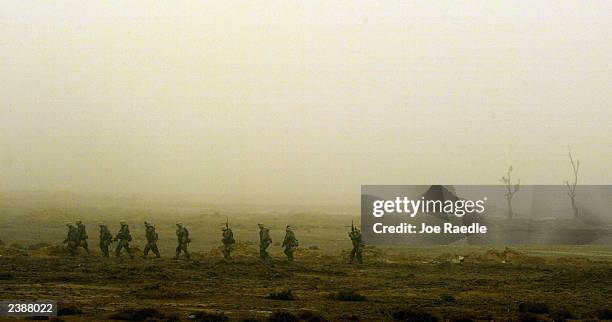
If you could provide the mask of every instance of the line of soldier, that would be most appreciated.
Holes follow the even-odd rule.
[[[113,237],[106,224],[99,222],[100,234],[100,249],[104,257],[109,257],[109,250],[112,242],[116,242],[115,251],[115,256],[119,257],[124,248],[130,258],[134,256],[129,244],[132,239],[127,221],[121,220],[119,232]],[[88,238],[85,225],[79,219],[76,224],[66,223],[68,230],[67,236],[64,241],[71,256],[75,256],[79,247],[83,247],[89,255],[90,253],[87,242]],[[352,242],[352,249],[350,253],[350,262],[362,263],[362,253],[364,246],[360,230],[352,224],[348,235]],[[178,243],[174,259],[178,259],[182,251],[186,258],[190,260],[190,254],[188,250],[188,245],[191,241],[188,230],[182,223],[177,223],[176,235]],[[158,236],[152,223],[145,222],[145,235],[147,242],[144,249],[143,258],[147,258],[149,252],[153,252],[157,258],[161,257],[157,244]],[[289,262],[294,262],[294,253],[298,247],[299,243],[291,226],[287,225],[284,239],[281,246]],[[271,262],[271,257],[267,251],[272,242],[269,229],[259,222],[259,256],[265,262]],[[233,233],[227,220],[222,230],[223,255],[225,259],[229,258],[235,242]]]

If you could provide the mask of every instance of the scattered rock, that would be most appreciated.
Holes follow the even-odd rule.
[[[224,322],[229,321],[229,318],[222,312],[216,312],[200,311],[202,312],[197,312],[193,314],[189,315],[189,318],[197,322]]]

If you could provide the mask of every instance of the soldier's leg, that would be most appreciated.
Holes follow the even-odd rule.
[[[180,254],[181,248],[181,244],[179,243],[176,248],[175,252],[175,256],[174,259],[178,259]]]
[[[162,257],[160,255],[160,254],[159,250],[156,244],[154,243],[151,248],[153,252],[156,256],[158,258]]]
[[[294,258],[293,257],[293,250],[294,249],[290,248],[288,250],[287,248],[287,253],[286,253],[288,260],[288,261],[292,262]]]
[[[267,263],[268,262],[271,260],[271,257],[267,251],[267,245],[266,248],[265,247],[263,251],[264,255],[264,259]]]
[[[123,246],[123,241],[119,241],[117,244],[115,251],[115,255],[116,257],[120,257],[120,253]]]
[[[357,251],[355,247],[353,247],[350,253],[350,263],[353,263]]]
[[[151,249],[150,245],[147,241],[147,243],[144,248],[143,255],[144,259],[145,258],[147,257],[149,252]]]
[[[102,248],[102,252],[104,257],[109,257],[109,251],[110,245],[109,243],[105,243]]]
[[[186,243],[184,243],[182,248],[185,254],[187,259],[190,259],[190,253],[188,251],[188,244]]]
[[[361,246],[358,250],[356,256],[357,254],[357,260],[359,264],[362,264],[363,260],[362,262],[362,250]]]
[[[134,258],[134,256],[132,250],[131,250],[128,242],[125,242],[125,243],[124,247],[130,258]]]

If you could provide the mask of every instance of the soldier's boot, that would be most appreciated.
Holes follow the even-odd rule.
[[[160,258],[160,256],[161,258],[160,253],[157,247],[153,248],[153,251],[156,256],[156,258]]]
[[[134,255],[132,251],[129,246],[130,245],[126,245],[124,246],[131,260],[132,259],[134,258]]]

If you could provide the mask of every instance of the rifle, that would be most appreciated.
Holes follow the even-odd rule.
[[[354,221],[352,220],[351,228],[351,232],[354,233],[355,232]]]

